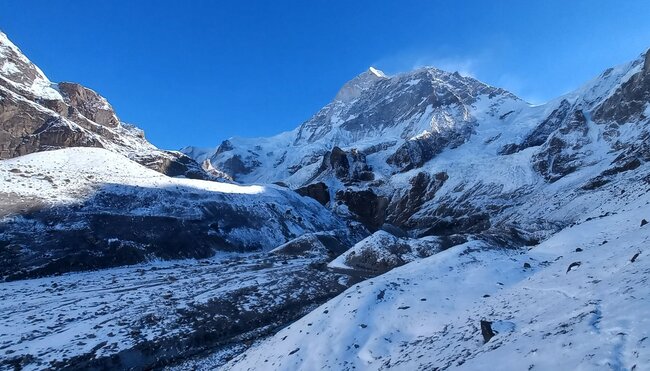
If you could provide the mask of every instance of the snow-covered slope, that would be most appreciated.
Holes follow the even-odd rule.
[[[330,231],[345,240],[349,229],[344,222],[312,199],[303,197],[285,188],[273,185],[243,185],[168,177],[105,149],[78,147],[35,153],[0,162],[0,243],[3,248],[2,277],[14,278],[136,263],[144,260],[211,256],[217,250],[269,250],[307,232]]]
[[[581,221],[529,250],[510,250],[484,241],[474,240],[356,285],[266,341],[262,342],[230,363],[226,369],[241,370],[267,369],[282,370],[311,370],[315,364],[320,369],[345,370],[484,369],[487,363],[494,370],[556,369],[587,370],[643,370],[650,364],[647,309],[650,305],[650,266],[646,246],[650,240],[650,225],[641,226],[641,221],[650,216],[648,184],[627,187],[635,196],[612,197],[596,210],[583,216]],[[485,344],[480,320],[492,322],[491,327],[496,335]]]
[[[650,236],[646,220],[650,198],[650,53],[606,71],[574,92],[534,107],[506,91],[454,73],[426,68],[390,77],[372,68],[346,83],[330,103],[294,130],[269,138],[232,138],[214,149],[184,148],[202,167],[182,153],[161,151],[146,141],[141,131],[120,121],[106,100],[90,89],[71,83],[54,84],[0,33],[0,253],[0,279],[23,281],[0,283],[6,318],[0,332],[0,367],[159,368],[180,360],[179,369],[215,369],[254,343],[251,348],[225,365],[226,369],[484,369],[487,363],[496,369],[644,369],[650,361],[647,350],[648,263],[644,248]],[[258,251],[227,262],[187,260],[171,266],[154,260],[211,257],[217,250]],[[366,279],[268,339],[259,340],[357,281]],[[133,264],[139,267],[69,274],[61,278],[26,279]],[[242,184],[199,181],[188,177],[235,179]]]
[[[0,343],[2,347],[0,370],[86,369],[125,369],[160,368],[172,361],[186,358],[206,350],[217,351],[226,359],[246,348],[246,343],[274,332],[276,328],[303,315],[319,303],[345,289],[343,275],[315,269],[318,259],[277,257],[266,254],[221,253],[211,259],[199,260],[190,259],[171,262],[154,262],[132,266],[5,283],[0,283]]]

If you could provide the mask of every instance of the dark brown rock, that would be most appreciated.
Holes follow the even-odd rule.
[[[399,191],[394,194],[387,209],[387,221],[392,224],[401,228],[406,226],[411,216],[418,212],[424,204],[434,199],[436,193],[444,184],[448,177],[447,173],[443,172],[432,174],[421,172],[409,181],[410,185],[410,189],[406,192]]]
[[[306,183],[311,183],[319,179],[332,175],[346,184],[365,182],[374,180],[374,174],[366,161],[366,157],[365,153],[360,152],[355,149],[346,151],[336,146],[330,151],[325,152],[322,156],[321,164],[311,177]],[[313,160],[308,159],[310,164]]]
[[[327,205],[330,200],[330,196],[329,191],[327,185],[321,182],[318,182],[296,189],[296,192],[301,195],[313,198],[323,205]]]
[[[567,175],[575,171],[583,165],[582,159],[586,154],[581,150],[589,141],[587,120],[583,111],[578,109],[570,114],[542,147],[540,151],[533,156],[533,168],[543,176],[548,182],[554,182]]]
[[[420,167],[432,159],[446,148],[454,148],[462,144],[467,141],[474,131],[475,122],[471,121],[457,123],[454,127],[438,132],[429,133],[407,141],[398,148],[386,161],[390,165],[394,166],[398,172],[405,172]]]
[[[566,272],[567,273],[572,270],[572,269],[577,268],[581,265],[581,262],[579,261],[575,262],[574,262],[569,265]]]
[[[631,77],[625,82],[610,96],[594,110],[592,117],[595,122],[602,123],[615,122],[619,124],[624,124],[638,121],[645,118],[644,112],[647,104],[650,102],[650,79],[649,58],[648,54],[646,52],[643,69]]]
[[[386,209],[388,205],[388,198],[376,195],[371,189],[357,191],[350,189],[338,191],[336,194],[336,200],[346,205],[358,220],[372,232],[376,231],[381,227],[384,222]]]
[[[58,84],[59,91],[68,105],[79,112],[84,117],[100,125],[114,128],[118,126],[119,120],[112,108],[104,98],[92,90],[75,83],[63,82]]]
[[[483,337],[484,343],[486,343],[492,338],[496,335],[495,334],[491,327],[492,323],[492,322],[484,320],[481,320],[480,323],[481,332]]]

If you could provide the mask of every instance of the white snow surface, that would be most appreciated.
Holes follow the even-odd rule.
[[[234,297],[231,302],[240,312],[272,310],[305,295],[309,295],[318,290],[299,282],[311,260],[304,258],[274,259],[265,254],[221,253],[209,259],[195,260],[160,261],[90,272],[65,274],[61,276],[0,283],[0,343],[3,357],[32,356],[34,361],[24,366],[23,370],[39,370],[55,368],[51,362],[57,362],[86,354],[96,358],[109,357],[151,340],[166,341],[170,339],[187,337],[195,331],[187,316],[205,316],[203,312],[193,310],[212,301]]]
[[[382,71],[375,68],[371,66],[370,68],[369,66],[369,71],[378,77],[387,77],[387,75]]]
[[[48,207],[92,202],[93,196],[104,191],[136,197],[152,197],[156,202],[143,202],[142,208],[126,210],[115,209],[110,212],[138,215],[171,215],[178,218],[203,217],[203,202],[216,202],[230,204],[233,213],[263,217],[269,220],[268,225],[261,227],[242,224],[232,230],[225,238],[237,244],[255,244],[271,249],[287,241],[276,223],[280,222],[274,212],[283,213],[289,232],[297,236],[307,232],[344,229],[344,223],[311,198],[302,197],[288,189],[273,185],[245,185],[169,177],[141,165],[119,154],[100,148],[76,147],[35,153],[11,159],[0,161],[0,194],[17,196],[19,200],[38,200]]]
[[[89,195],[96,184],[116,184],[135,187],[158,188],[188,187],[200,191],[227,194],[241,194],[245,195],[272,194],[276,189],[260,185],[243,185],[179,178],[172,178],[138,164],[121,155],[104,149],[80,147],[74,147],[51,151],[35,153],[11,159],[0,161],[0,174],[10,176],[17,170],[30,176],[13,176],[0,183],[0,192],[15,192],[27,197],[36,196],[64,202],[78,200],[81,195]]]
[[[24,55],[16,45],[12,43],[4,33],[0,31],[0,60],[5,60],[0,68],[0,79],[4,80],[5,82],[30,92],[40,98],[48,100],[64,100],[59,92],[52,86],[56,85],[49,81],[43,72]],[[15,81],[16,76],[20,77],[22,72],[21,68],[14,63],[12,59],[17,63],[20,63],[23,68],[30,68],[36,76],[31,80],[20,82]]]
[[[488,365],[495,370],[627,370],[644,370],[650,363],[650,320],[646,314],[650,305],[650,261],[646,249],[650,236],[650,228],[640,225],[640,220],[649,216],[650,195],[646,193],[640,198],[612,199],[579,224],[565,229],[529,251],[501,249],[487,246],[482,241],[471,241],[425,259],[416,261],[354,286],[271,338],[263,341],[229,363],[226,369],[233,370],[271,369],[276,370],[312,370],[316,364],[319,369],[344,370],[382,370],[449,369],[482,370]],[[496,336],[484,344],[479,321],[492,321]],[[568,266],[579,261],[578,267],[568,271]]]

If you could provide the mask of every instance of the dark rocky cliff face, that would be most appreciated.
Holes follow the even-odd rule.
[[[645,112],[647,105],[650,100],[650,49],[645,55],[642,69],[625,82],[608,98],[594,111],[593,116],[594,121],[601,123],[613,121],[618,124],[623,124],[647,119]]]
[[[584,112],[580,110],[576,110],[562,122],[561,126],[552,134],[548,138],[542,148],[533,158],[533,168],[537,171],[549,182],[553,182],[575,171],[583,165],[582,158],[586,157],[582,149],[589,141],[587,135],[589,130]]]
[[[75,111],[87,119],[105,127],[115,128],[119,125],[119,121],[115,113],[112,108],[105,99],[93,91],[76,83],[62,82],[57,85],[59,91],[70,108],[71,107],[73,112]],[[74,117],[70,112],[67,116]]]
[[[9,91],[2,89],[0,93],[0,119],[2,124],[0,128],[0,158],[4,159],[44,150],[75,146],[103,147],[101,143],[97,138],[87,135],[82,130],[73,128],[54,112],[40,109],[36,105]]]
[[[121,122],[107,100],[94,91],[79,84],[68,82],[54,84],[12,44],[2,35],[0,46],[0,65],[11,65],[0,76],[0,160],[36,152],[69,147],[93,147],[104,148],[124,155],[152,169],[171,176],[185,176],[190,178],[213,179],[195,161],[182,153],[160,150],[147,142],[141,130]]]

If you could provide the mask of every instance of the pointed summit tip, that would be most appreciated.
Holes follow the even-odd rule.
[[[384,78],[387,77],[385,73],[380,70],[377,69],[371,66],[370,68],[369,66],[368,72],[369,72],[374,75],[378,77]]]

